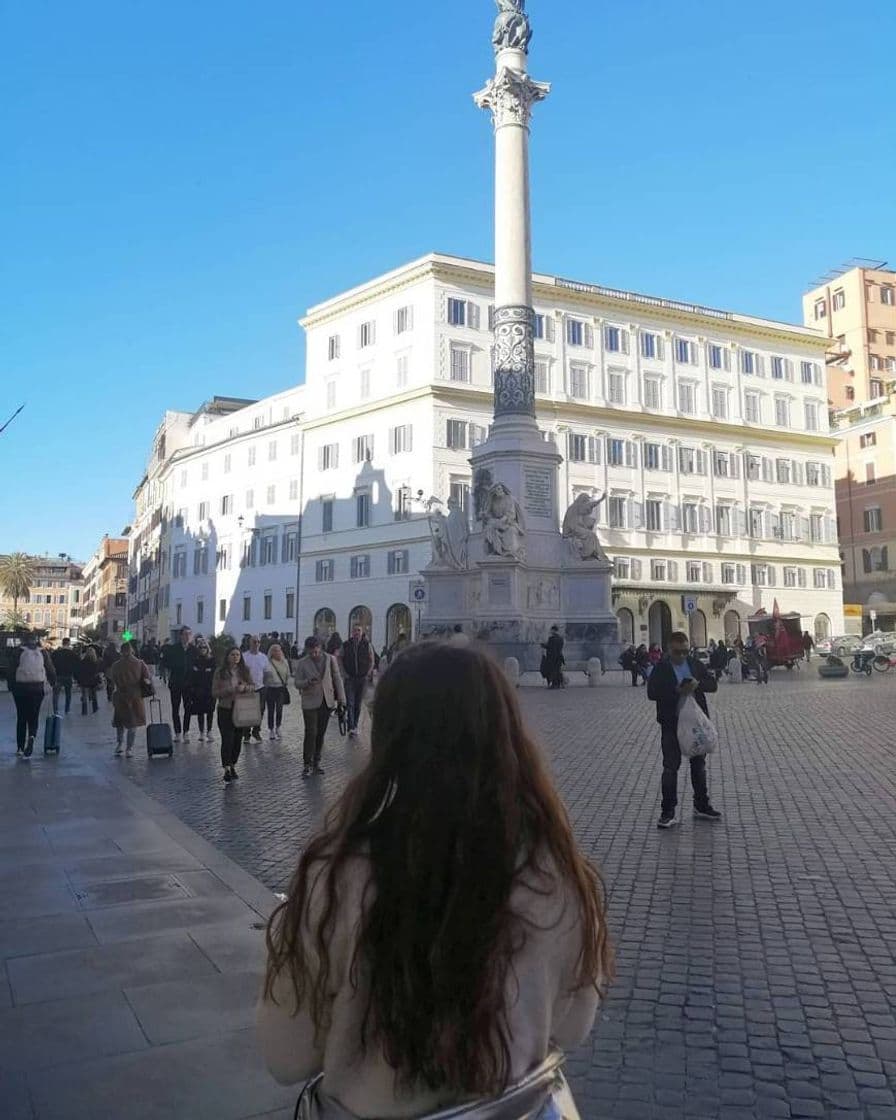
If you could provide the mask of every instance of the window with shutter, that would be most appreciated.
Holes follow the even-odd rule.
[[[676,582],[679,577],[679,570],[678,561],[674,560],[668,560],[668,575],[670,582]]]
[[[642,563],[640,559],[633,558],[631,561],[631,571],[632,579],[641,579],[642,575]]]
[[[475,330],[479,330],[481,325],[481,314],[479,305],[471,301],[467,305],[467,313],[468,323],[471,328]]]
[[[659,410],[662,406],[661,399],[661,383],[658,377],[645,377],[644,382],[644,403],[646,408]]]
[[[708,584],[713,582],[713,568],[711,563],[704,562],[702,566],[703,576],[703,582]]]
[[[661,466],[663,471],[671,472],[672,468],[672,458],[671,449],[669,446],[663,445],[661,448]]]
[[[447,318],[449,325],[456,326],[467,326],[467,310],[468,306],[465,300],[449,297],[447,304]]]
[[[638,464],[637,445],[631,441],[626,441],[625,446],[625,463],[627,467],[633,468],[637,468]]]
[[[587,446],[588,459],[589,463],[596,464],[600,464],[600,442],[595,436],[588,437]]]
[[[549,367],[547,361],[535,361],[535,392],[539,394],[547,394],[550,392],[549,381]]]
[[[585,323],[583,332],[584,344],[587,349],[593,349],[594,345],[593,330],[590,324]]]
[[[454,419],[447,420],[447,448],[457,450],[465,450],[467,447],[467,426],[466,422]]]
[[[459,382],[468,382],[470,379],[470,351],[466,349],[452,346],[450,352],[450,376],[451,380]]]

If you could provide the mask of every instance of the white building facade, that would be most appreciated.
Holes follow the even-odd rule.
[[[469,450],[483,438],[492,414],[491,337],[493,269],[477,262],[432,254],[313,308],[301,322],[307,333],[306,385],[222,415],[197,413],[153,480],[153,500],[137,510],[147,524],[156,521],[160,604],[130,622],[161,638],[185,623],[205,633],[347,631],[354,617],[368,625],[379,648],[416,623],[413,583],[430,558],[427,499],[470,501]],[[565,459],[560,476],[569,503],[582,490],[605,492],[596,529],[615,568],[613,597],[622,641],[662,641],[672,627],[689,629],[695,644],[747,632],[747,618],[760,609],[800,612],[805,628],[820,635],[843,629],[832,470],[834,441],[828,429],[823,338],[811,329],[538,275],[534,277],[538,425],[552,432]]]

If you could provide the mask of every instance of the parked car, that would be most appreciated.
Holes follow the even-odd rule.
[[[879,653],[888,653],[896,648],[896,632],[873,631],[864,638],[864,648],[873,650]]]
[[[851,635],[841,635],[818,641],[815,646],[816,652],[820,655],[833,655],[841,658],[850,656],[865,643],[861,636]]]

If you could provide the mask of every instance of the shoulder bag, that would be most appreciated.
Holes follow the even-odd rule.
[[[234,726],[238,728],[248,728],[260,726],[262,716],[260,698],[257,691],[246,693],[238,693],[234,696],[232,721]]]
[[[418,1120],[582,1120],[562,1070],[565,1057],[558,1049],[551,1052],[545,1061],[497,1098],[455,1106],[422,1116]],[[293,1120],[359,1120],[354,1115],[323,1094],[321,1088],[323,1077],[323,1073],[307,1083],[296,1104]]]

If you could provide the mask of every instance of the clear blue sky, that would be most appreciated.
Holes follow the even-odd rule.
[[[27,409],[0,439],[0,548],[87,556],[104,532],[117,533],[128,520],[150,438],[164,408],[192,409],[213,393],[259,397],[302,380],[304,353],[297,317],[314,302],[432,249],[491,259],[491,139],[488,119],[470,100],[491,71],[491,0],[449,2],[268,0],[261,4],[220,0],[7,0],[0,18],[0,95],[4,109],[4,170],[0,180],[0,413],[27,401]],[[554,82],[553,96],[538,109],[532,141],[536,269],[796,321],[806,282],[854,254],[896,261],[893,55],[896,9],[890,2],[646,0],[528,0],[535,33],[530,63],[535,77]]]

